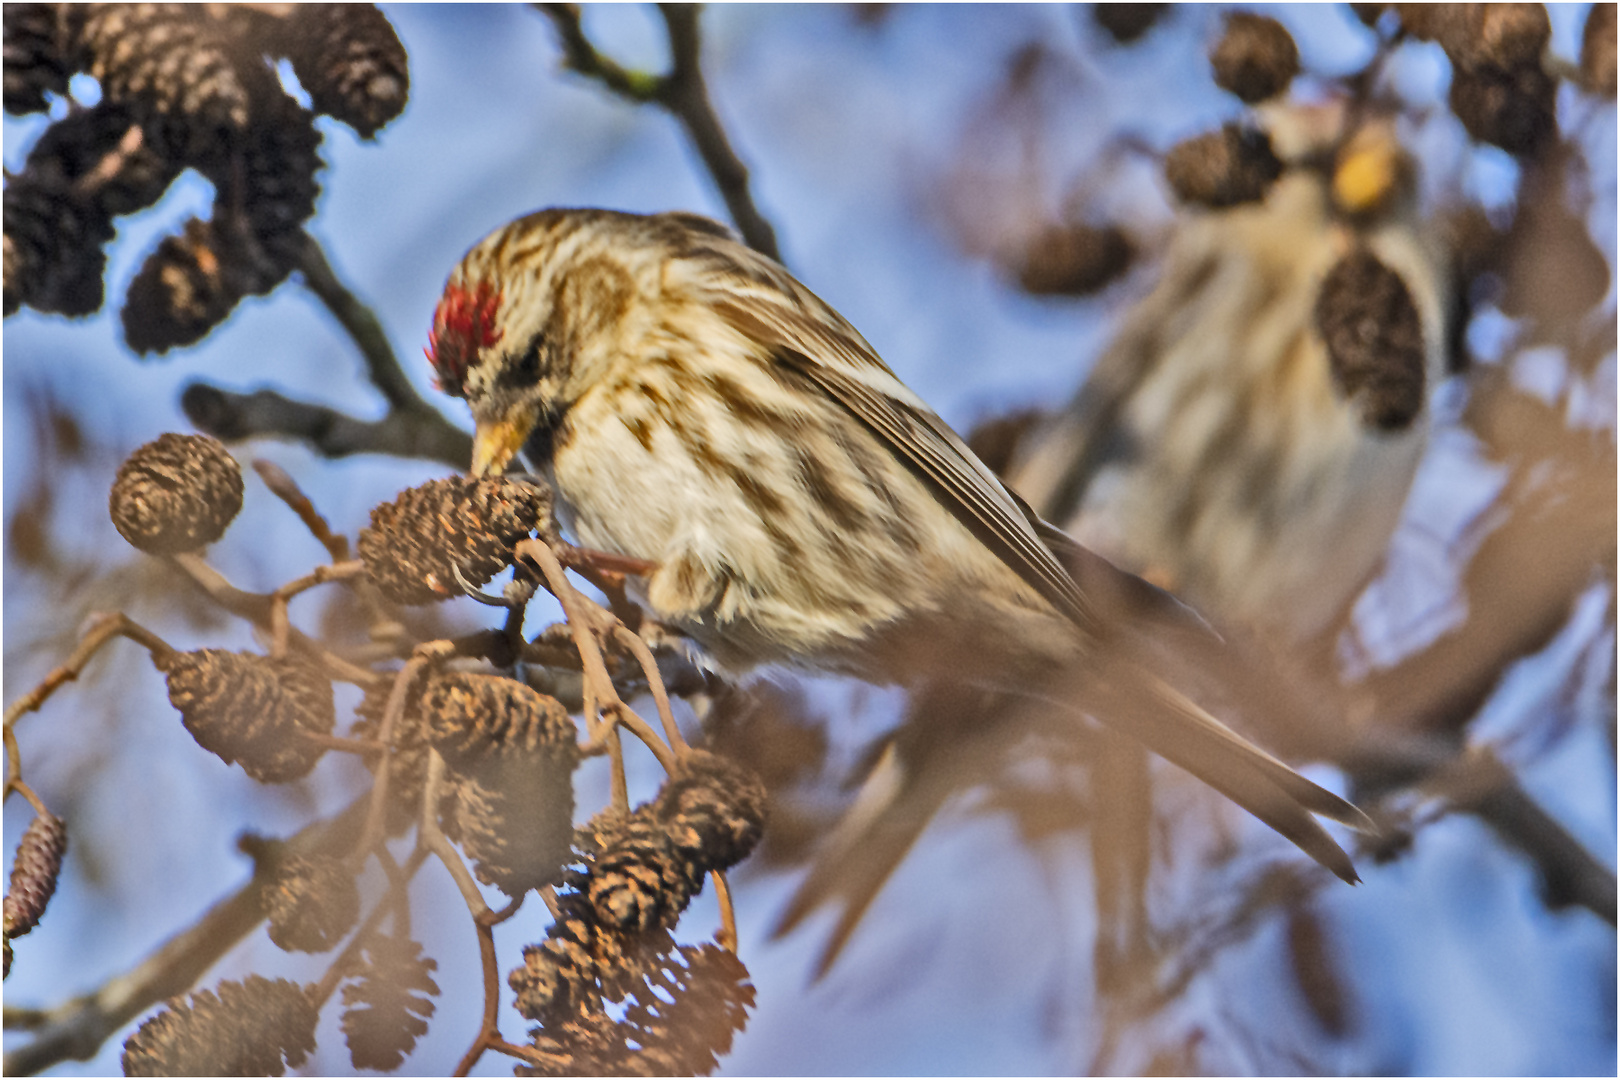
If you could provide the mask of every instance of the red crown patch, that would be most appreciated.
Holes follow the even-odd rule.
[[[480,281],[470,288],[455,284],[448,285],[435,311],[429,345],[424,351],[437,374],[436,387],[451,396],[464,396],[464,383],[468,368],[480,349],[496,344],[503,334],[496,324],[497,314],[502,297],[487,281]]]

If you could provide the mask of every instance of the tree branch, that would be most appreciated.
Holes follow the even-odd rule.
[[[748,169],[732,148],[709,98],[700,65],[701,38],[698,25],[700,6],[692,4],[659,4],[670,39],[671,65],[669,73],[659,76],[628,70],[595,49],[583,31],[577,4],[547,3],[534,5],[552,21],[564,52],[564,66],[601,83],[604,87],[635,104],[658,103],[680,122],[704,163],[743,239],[754,249],[774,259],[781,260],[774,229],[755,205],[750,194]]]
[[[91,993],[70,1000],[57,1007],[28,1017],[37,1033],[27,1044],[7,1054],[3,1066],[5,1075],[34,1075],[64,1060],[87,1060],[94,1056],[106,1039],[152,1005],[190,989],[200,977],[265,918],[264,894],[273,879],[269,871],[256,869],[253,879],[214,906],[192,926],[170,939],[132,969],[113,978]],[[286,843],[289,854],[341,855],[353,844],[368,805],[365,795],[335,817],[307,826]]]
[[[306,287],[323,303],[358,347],[369,379],[389,404],[388,414],[380,421],[364,421],[324,406],[293,400],[267,389],[244,395],[198,382],[187,387],[180,402],[189,420],[201,430],[229,443],[263,435],[288,438],[304,443],[325,457],[336,458],[358,453],[377,453],[439,461],[464,471],[471,461],[471,437],[453,426],[417,394],[398,361],[383,328],[373,312],[339,280],[319,244],[305,232],[297,266]]]
[[[261,436],[285,438],[303,443],[326,458],[341,458],[362,452],[438,461],[465,471],[471,464],[471,436],[454,427],[426,405],[414,410],[395,409],[379,421],[364,421],[326,406],[291,399],[273,390],[264,389],[243,394],[199,382],[189,385],[182,394],[181,407],[195,427],[228,443]]]

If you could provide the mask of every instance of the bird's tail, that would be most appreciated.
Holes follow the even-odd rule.
[[[1246,809],[1346,882],[1354,884],[1360,880],[1348,855],[1316,819],[1317,814],[1363,832],[1377,833],[1375,824],[1357,807],[1299,774],[1216,719],[1196,703],[1154,674],[1123,660],[1086,688],[1084,708],[1099,720],[1145,744],[1151,750],[1183,768]]]

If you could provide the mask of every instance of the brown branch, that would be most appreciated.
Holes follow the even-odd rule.
[[[290,399],[267,389],[245,395],[194,382],[182,393],[181,406],[193,425],[227,443],[259,436],[291,438],[332,459],[365,452],[434,460],[465,470],[471,462],[471,437],[453,426],[416,393],[395,355],[382,326],[370,309],[356,298],[337,277],[317,242],[305,233],[297,266],[305,284],[335,317],[359,349],[369,378],[390,405],[387,414],[379,421],[364,421],[327,407]]]
[[[269,617],[272,639],[271,656],[284,656],[287,650],[291,631],[288,606],[293,597],[324,584],[350,581],[365,574],[364,564],[358,559],[345,562],[319,565],[312,572],[279,587],[270,594]]]
[[[745,243],[771,258],[781,260],[774,229],[754,204],[750,191],[748,170],[731,145],[711,103],[700,65],[701,39],[698,24],[700,6],[685,4],[660,4],[669,37],[672,64],[668,73],[659,77],[626,69],[596,50],[583,31],[577,4],[546,3],[535,6],[552,21],[563,49],[565,67],[599,82],[607,89],[635,104],[656,103],[670,113],[683,127],[703,161]]]
[[[264,436],[283,438],[303,443],[326,458],[340,458],[364,452],[437,461],[465,471],[470,465],[472,439],[431,409],[390,411],[381,421],[365,421],[324,406],[291,399],[273,390],[259,390],[245,395],[199,382],[190,384],[182,393],[181,408],[197,429],[228,443]]]
[[[699,5],[691,4],[659,4],[669,32],[673,69],[660,84],[658,101],[679,120],[701,156],[745,242],[768,257],[780,261],[780,254],[773,227],[757,209],[750,194],[748,170],[731,146],[710,101],[700,65]]]
[[[297,516],[314,537],[326,550],[332,562],[343,562],[349,558],[349,544],[345,535],[333,533],[329,524],[290,474],[274,463],[263,459],[255,459],[251,465],[268,489],[285,503]]]
[[[253,878],[131,969],[109,980],[96,990],[45,1011],[29,1010],[30,1026],[38,1032],[32,1040],[7,1054],[3,1066],[5,1075],[34,1075],[64,1060],[90,1060],[109,1037],[154,1004],[188,990],[211,967],[265,918],[265,894],[273,880],[269,870],[256,868]],[[337,816],[307,826],[285,843],[290,855],[339,854],[352,845],[365,809],[364,795]]]
[[[87,630],[69,658],[52,670],[37,686],[6,709],[4,715],[4,728],[8,733],[22,715],[39,709],[50,696],[65,683],[76,680],[90,660],[100,648],[114,637],[123,636],[135,641],[157,655],[165,655],[174,652],[161,638],[119,613],[99,615]]]
[[[227,611],[249,621],[263,630],[272,631],[273,596],[239,589],[198,555],[190,553],[170,556],[171,561],[214,601]],[[352,663],[334,654],[296,629],[287,630],[288,645],[324,668],[334,678],[361,686],[372,686],[387,677]]]
[[[433,411],[416,392],[398,361],[381,324],[369,307],[360,301],[337,277],[318,242],[305,232],[297,266],[305,285],[329,310],[359,348],[370,380],[384,396],[393,411]]]
[[[354,967],[361,950],[390,910],[408,912],[408,894],[403,889],[425,862],[429,853],[418,849],[404,865],[391,874],[389,891],[381,898],[336,959],[332,962],[312,993],[311,998],[317,1009],[321,1008],[342,981]]]

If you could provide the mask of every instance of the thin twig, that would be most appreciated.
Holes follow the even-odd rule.
[[[2,1070],[8,1076],[36,1074],[64,1060],[90,1060],[106,1039],[155,1003],[184,992],[265,917],[264,894],[271,881],[268,869],[256,870],[252,879],[213,907],[187,929],[174,936],[138,964],[89,993],[45,1011],[43,1023],[38,1020],[38,1010],[28,1010],[38,1034],[25,1045],[8,1051]],[[284,844],[289,855],[339,854],[351,845],[365,810],[364,796],[334,817],[309,825]]]
[[[717,942],[723,947],[735,954],[738,947],[738,940],[735,913],[728,882],[723,872],[719,870],[713,870],[710,877],[714,883],[721,917],[721,926],[716,936]]]
[[[362,949],[375,932],[383,917],[390,912],[408,911],[408,895],[404,888],[425,862],[429,854],[423,849],[414,852],[403,867],[397,867],[390,877],[390,888],[377,903],[339,955],[330,965],[310,997],[317,1009],[321,1008],[342,981],[352,971]]]
[[[160,638],[120,613],[104,613],[95,617],[70,657],[49,673],[37,686],[6,709],[4,716],[4,727],[8,732],[22,715],[37,710],[61,686],[78,678],[84,667],[99,649],[115,636],[124,636],[141,644],[156,656],[170,655],[175,651]]]
[[[418,674],[433,661],[432,647],[449,643],[434,642],[419,647],[396,676],[386,703],[377,738],[384,747],[392,747],[395,732],[403,715],[410,686]],[[366,822],[352,856],[356,863],[362,863],[383,835],[392,762],[392,753],[385,755],[379,762],[370,794]]]
[[[263,436],[296,440],[326,458],[340,458],[365,453],[435,461],[463,471],[470,467],[472,439],[433,410],[391,410],[382,420],[366,421],[328,407],[289,398],[270,389],[241,394],[198,381],[187,386],[181,396],[181,408],[195,427],[229,444]]]
[[[370,379],[389,404],[388,413],[379,421],[364,421],[326,407],[290,399],[267,389],[244,395],[197,382],[186,388],[180,402],[189,419],[200,429],[230,443],[261,435],[293,438],[329,458],[361,453],[376,453],[438,461],[465,470],[471,462],[471,437],[452,425],[417,394],[403,370],[377,317],[338,279],[319,244],[305,232],[300,246],[298,268],[306,287],[320,299],[356,344]]]
[[[680,121],[704,162],[746,244],[765,255],[780,262],[780,253],[773,227],[755,206],[750,193],[748,170],[733,149],[711,104],[700,64],[699,6],[694,4],[665,4],[658,5],[669,32],[672,60],[672,71],[660,83],[658,101]]]
[[[600,639],[625,628],[617,618],[574,588],[551,546],[542,539],[521,541],[514,549],[515,556],[532,560],[540,569],[545,583],[563,608],[569,633],[582,663],[582,686],[589,752],[606,746],[610,753],[617,753],[613,740],[617,724],[627,727],[650,748],[666,771],[673,771],[676,763],[673,751],[621,698],[607,670]],[[614,781],[616,793],[622,781],[622,760],[615,759]],[[656,677],[656,665],[650,675]]]
[[[349,544],[346,536],[333,533],[328,522],[318,511],[311,500],[301,489],[294,478],[278,465],[264,459],[255,459],[251,465],[270,491],[283,501],[299,518],[310,532],[327,551],[332,563],[345,562],[349,557]]]
[[[424,787],[423,808],[418,833],[419,850],[432,852],[445,867],[460,891],[472,917],[479,945],[484,994],[484,1007],[479,1031],[452,1075],[466,1076],[482,1056],[492,1039],[500,1040],[498,1021],[499,997],[499,966],[494,944],[492,926],[514,912],[521,898],[502,915],[491,910],[463,860],[440,828],[437,818],[438,791],[445,772],[445,762],[437,750],[430,750]]]
[[[306,232],[302,238],[297,267],[304,285],[325,305],[359,348],[370,380],[384,396],[393,411],[423,411],[437,415],[416,392],[397,359],[382,325],[370,308],[359,300],[338,278],[319,243]]]
[[[271,656],[282,657],[287,653],[289,629],[288,603],[292,597],[327,583],[354,579],[364,573],[364,565],[360,560],[320,565],[307,574],[279,587],[270,594]]]
[[[599,82],[606,88],[633,103],[657,103],[679,121],[700,155],[745,243],[773,259],[781,259],[774,229],[754,204],[750,191],[748,170],[731,146],[709,98],[700,63],[701,41],[698,25],[699,5],[659,4],[669,36],[671,59],[670,71],[662,77],[626,69],[595,49],[583,31],[578,4],[537,4],[539,9],[551,19],[563,48],[565,67]]]
[[[639,662],[647,679],[649,690],[654,699],[667,742],[678,753],[685,753],[687,745],[674,720],[667,692],[651,651],[641,637],[620,624],[613,629],[615,639],[628,647]]]
[[[239,589],[198,555],[189,553],[169,557],[172,562],[221,607],[267,631],[272,629],[271,617],[273,594],[254,593]],[[364,687],[376,686],[388,677],[343,659],[295,629],[288,629],[288,645],[316,662],[332,677]]]

